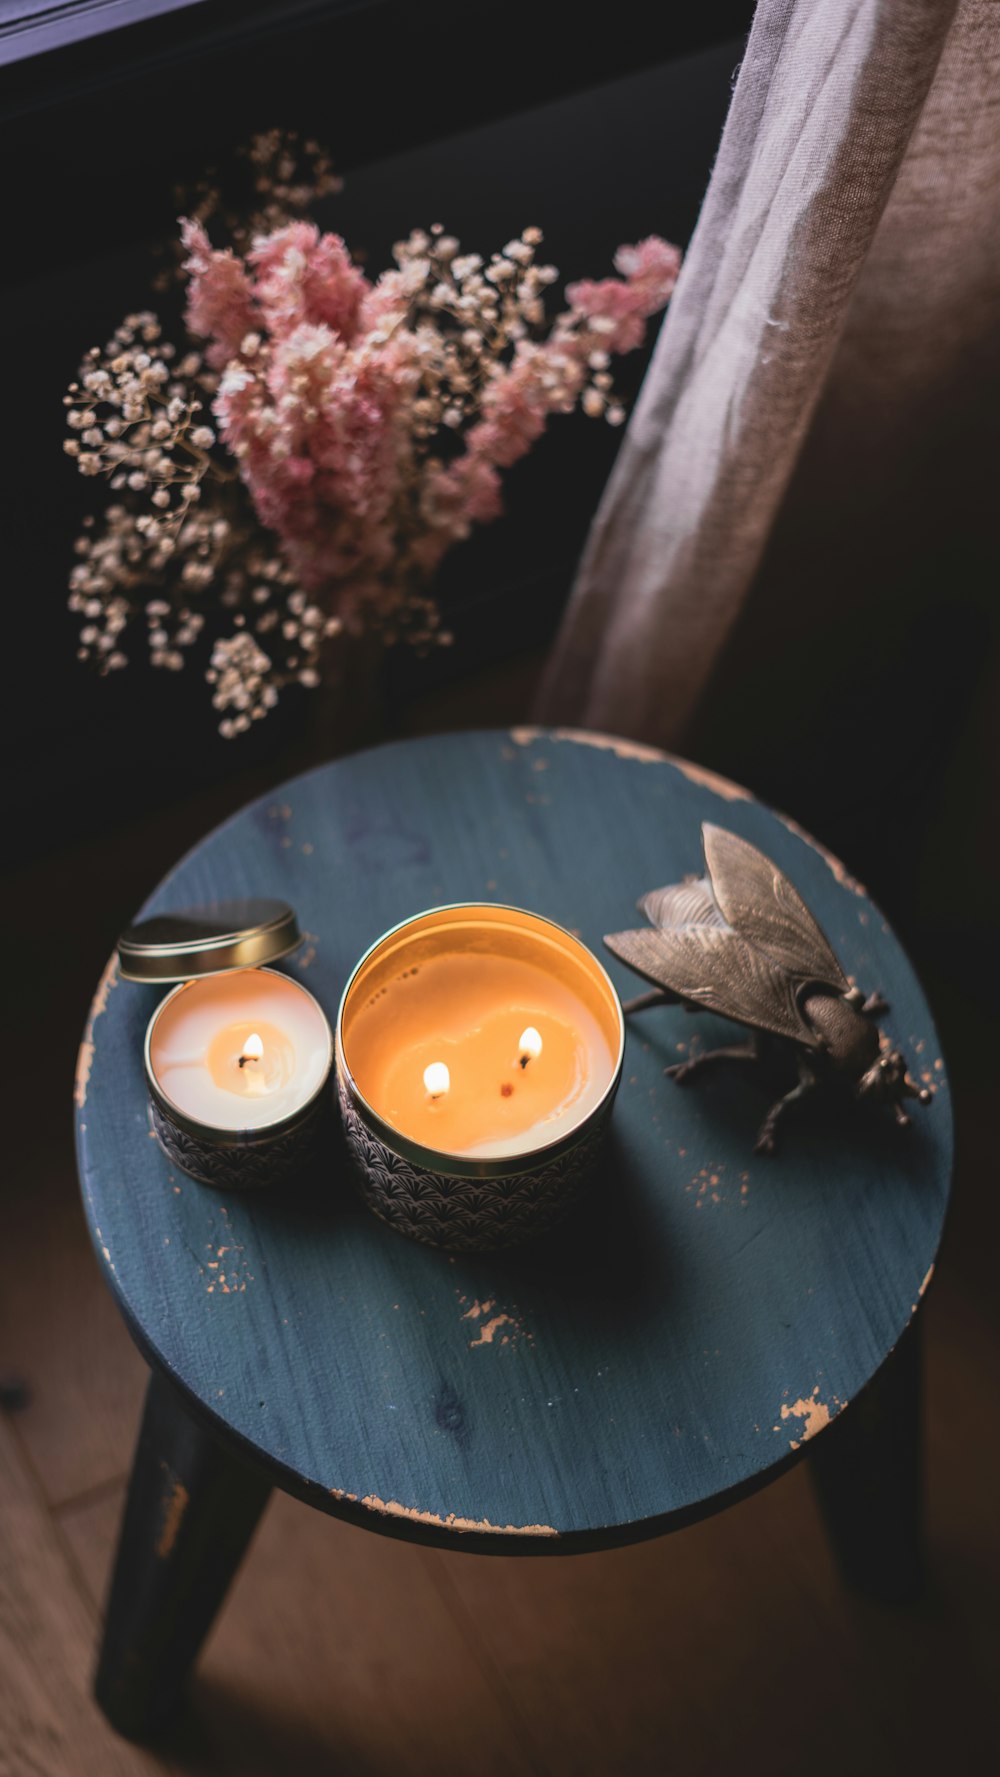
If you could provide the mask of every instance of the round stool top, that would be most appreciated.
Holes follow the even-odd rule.
[[[360,954],[387,928],[430,905],[485,898],[533,909],[576,931],[605,962],[623,998],[644,985],[603,951],[602,934],[636,924],[636,896],[702,868],[700,823],[707,819],[758,844],[797,885],[853,979],[890,1001],[881,1023],[935,1099],[900,1131],[888,1111],[817,1099],[785,1120],[774,1157],[755,1156],[752,1143],[770,1099],[753,1070],[723,1065],[679,1089],[663,1067],[733,1035],[731,1024],[674,1005],[630,1017],[624,1073],[600,1180],[561,1227],[536,1244],[494,1255],[449,1255],[402,1238],[369,1214],[345,1180],[341,1148],[296,1189],[221,1194],[174,1170],[150,1134],[142,1061],[144,1027],[163,990],[123,982],[110,964],[93,1004],[77,1075],[78,1145],[86,1218],[107,1279],[144,1354],[179,1384],[190,1404],[289,1491],[369,1527],[452,1546],[540,1551],[597,1547],[649,1534],[708,1512],[778,1472],[857,1395],[901,1336],[930,1277],[946,1207],[952,1159],[951,1107],[938,1041],[920,986],[892,931],[858,884],[801,832],[730,783],[646,748],[578,732],[469,733],[391,744],[315,770],[247,808],[201,843],[150,898],[145,914],[236,896],[279,896],[295,906],[307,941],[282,967],[312,990],[334,1021],[343,984]]]

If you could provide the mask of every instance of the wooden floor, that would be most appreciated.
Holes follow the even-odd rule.
[[[956,1209],[925,1312],[928,1354],[928,1508],[932,1579],[926,1602],[909,1612],[870,1605],[846,1593],[832,1567],[804,1465],[747,1503],[684,1533],[621,1552],[562,1559],[491,1558],[423,1550],[344,1526],[282,1496],[273,1499],[175,1724],[153,1751],[117,1740],[89,1699],[90,1672],[145,1372],[96,1273],[78,1204],[68,1111],[74,1053],[90,992],[118,929],[179,850],[262,784],[246,782],[208,793],[201,803],[134,823],[94,850],[54,855],[23,870],[12,891],[47,942],[8,959],[9,1027],[18,1040],[6,1074],[6,1166],[0,1178],[0,1371],[27,1384],[28,1402],[0,1414],[0,1775],[11,1777],[106,1777],[143,1772],[420,1777],[587,1777],[810,1772],[810,1777],[960,1771],[997,1748],[993,1696],[1000,1659],[1000,1444],[996,1416],[1000,1347],[994,1303],[998,1217],[989,1126],[995,1098],[992,1034],[947,983],[931,984],[958,1093],[963,1150]]]

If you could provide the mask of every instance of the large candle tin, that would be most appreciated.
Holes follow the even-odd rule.
[[[625,1029],[619,999],[603,967],[576,936],[538,914],[489,903],[467,903],[428,910],[385,933],[356,965],[341,999],[336,1032],[337,1087],[346,1136],[365,1201],[391,1227],[428,1244],[459,1250],[487,1250],[520,1242],[556,1224],[596,1169],[622,1070]],[[424,1076],[433,1087],[450,1053],[454,1062],[442,1072],[449,1092],[479,1095],[483,1102],[480,1139],[470,1139],[470,1118],[454,1119],[433,1089],[426,1115],[419,1110],[419,1084],[407,1096],[397,1084],[401,1066],[409,1064],[412,1085]],[[549,1066],[557,1071],[551,1105],[538,1085]],[[449,1129],[461,1126],[461,1147],[449,1145]],[[525,1101],[527,1128],[516,1122]],[[496,1036],[506,1017],[508,1038]]]

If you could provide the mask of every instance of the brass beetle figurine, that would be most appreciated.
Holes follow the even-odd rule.
[[[826,937],[790,881],[764,853],[732,833],[706,822],[701,829],[708,874],[648,893],[637,903],[651,927],[608,935],[603,941],[614,954],[659,990],[624,1005],[627,1013],[655,1004],[682,1003],[688,1010],[704,1008],[751,1028],[756,1033],[750,1042],[717,1048],[665,1070],[680,1084],[708,1064],[722,1060],[760,1060],[771,1036],[794,1044],[799,1081],[770,1108],[755,1142],[756,1152],[773,1152],[777,1126],[785,1111],[823,1083],[841,1081],[852,1086],[857,1097],[890,1103],[900,1126],[910,1124],[901,1101],[911,1097],[929,1104],[932,1094],[908,1079],[905,1060],[871,1020],[889,1008],[877,993],[866,997],[849,983]]]

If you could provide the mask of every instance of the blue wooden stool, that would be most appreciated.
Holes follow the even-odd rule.
[[[767,1099],[754,1078],[723,1068],[680,1090],[662,1070],[732,1028],[674,1006],[633,1017],[603,1177],[566,1223],[538,1244],[498,1255],[450,1256],[394,1235],[359,1204],[339,1146],[296,1190],[221,1195],[174,1171],[150,1135],[142,1070],[142,1035],[159,990],[122,983],[111,964],[95,997],[78,1074],[78,1146],[86,1215],[103,1272],[152,1371],[110,1599],[96,1693],[111,1722],[131,1736],[149,1732],[172,1706],[273,1486],[369,1529],[451,1548],[531,1554],[594,1550],[683,1526],[774,1478],[809,1449],[833,1539],[850,1579],[886,1594],[912,1590],[919,1575],[919,1368],[914,1324],[938,1246],[952,1173],[952,1115],[937,1037],[920,987],[888,924],[834,858],[734,785],[648,749],[578,733],[526,730],[395,743],[311,772],[247,809],[199,845],[151,897],[146,913],[245,894],[279,895],[295,905],[308,940],[284,966],[313,990],[332,1019],[349,969],[380,932],[423,908],[448,901],[493,899],[534,909],[575,930],[600,955],[602,934],[630,924],[637,894],[701,868],[701,821],[727,826],[765,849],[805,895],[850,974],[891,1003],[883,1024],[936,1098],[901,1132],[887,1113],[822,1103],[786,1125],[774,1158],[751,1152]],[[612,960],[609,970],[625,998],[640,985]]]

